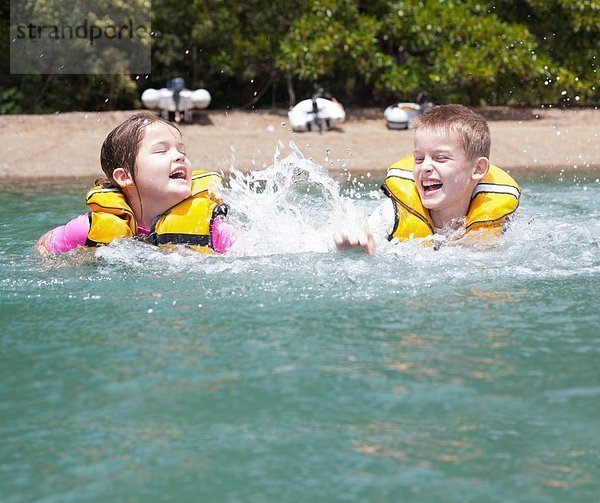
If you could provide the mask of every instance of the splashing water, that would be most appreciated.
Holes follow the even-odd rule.
[[[220,195],[230,208],[229,217],[236,226],[237,240],[226,261],[220,256],[201,255],[181,247],[175,252],[162,250],[142,243],[125,240],[85,253],[78,253],[53,259],[54,266],[90,261],[99,258],[106,264],[119,264],[135,269],[156,269],[160,271],[179,271],[183,268],[198,270],[206,274],[218,274],[225,270],[245,271],[254,266],[234,258],[313,253],[322,254],[331,252],[334,256],[323,260],[321,273],[331,272],[344,267],[368,290],[375,276],[382,282],[393,281],[383,270],[403,264],[411,271],[402,281],[412,286],[422,284],[443,284],[455,280],[473,278],[474,272],[493,281],[518,276],[525,280],[534,277],[557,277],[598,271],[596,256],[599,245],[600,224],[588,202],[593,195],[576,179],[574,186],[565,186],[566,196],[556,196],[554,188],[540,192],[525,187],[520,208],[507,233],[494,241],[464,245],[460,242],[454,243],[442,237],[437,238],[443,245],[439,249],[423,245],[419,240],[403,243],[380,242],[375,256],[367,267],[353,259],[348,262],[347,258],[353,255],[335,253],[333,235],[340,230],[356,233],[367,230],[367,217],[381,200],[382,193],[356,178],[348,176],[344,185],[334,179],[324,167],[305,157],[294,142],[289,142],[290,153],[282,159],[280,155],[281,143],[276,150],[272,166],[265,169],[243,173],[232,166],[230,179]],[[561,198],[574,196],[582,200],[565,207]],[[435,263],[436,274],[431,274],[431,263]],[[592,190],[600,188],[597,182],[590,186]],[[564,184],[564,173],[558,179]]]
[[[334,233],[339,227],[366,229],[366,215],[352,203],[350,199],[340,194],[340,184],[331,178],[326,169],[305,157],[294,143],[290,141],[291,154],[280,160],[280,148],[276,150],[273,165],[264,170],[245,173],[233,169],[228,188],[224,189],[222,196],[231,208],[230,218],[237,223],[240,232],[233,252],[255,255],[310,252],[326,252],[332,250]]]

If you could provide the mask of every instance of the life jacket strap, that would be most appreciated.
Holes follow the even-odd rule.
[[[520,197],[520,192],[517,187],[506,184],[493,183],[489,183],[479,182],[474,189],[471,199],[474,199],[477,194],[483,193],[487,193],[506,194],[514,196],[518,200]]]
[[[155,245],[170,244],[177,244],[203,246],[212,246],[210,235],[193,235],[176,233],[168,234],[151,234],[146,240]]]

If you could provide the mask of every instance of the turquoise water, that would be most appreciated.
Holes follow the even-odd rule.
[[[44,193],[22,186],[0,190],[0,349],[0,501],[7,502],[257,501],[592,502],[600,495],[600,371],[600,214],[598,173],[521,176],[523,195],[521,210],[510,231],[491,247],[444,246],[436,251],[413,242],[380,248],[374,256],[331,252],[331,235],[343,218],[358,226],[378,203],[377,180],[366,178],[338,184],[308,161],[292,156],[261,175],[234,178],[224,197],[238,208],[231,215],[240,228],[240,256],[210,257],[181,252],[165,252],[131,241],[42,261],[31,249],[37,236],[83,211],[82,187],[50,188]]]

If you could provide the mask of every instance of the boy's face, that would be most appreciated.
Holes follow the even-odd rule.
[[[469,160],[457,134],[433,129],[416,129],[414,139],[414,177],[420,198],[424,207],[428,209],[436,227],[443,227],[452,220],[466,215],[474,186],[487,172],[487,158]]]

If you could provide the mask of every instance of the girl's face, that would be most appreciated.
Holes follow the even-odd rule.
[[[191,164],[185,153],[185,146],[178,130],[161,122],[155,122],[146,126],[135,163],[135,185],[141,201],[144,214],[155,217],[191,195]]]

